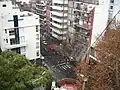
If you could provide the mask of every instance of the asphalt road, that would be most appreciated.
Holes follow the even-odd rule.
[[[52,40],[49,38],[46,39],[48,40],[43,40],[47,42],[47,45],[42,43],[43,41],[42,39],[41,42],[41,52],[44,57],[45,57],[44,61],[43,61],[45,65],[53,71],[53,77],[54,77],[56,81],[58,81],[64,78],[74,78],[75,80],[76,76],[74,69],[75,68],[70,62],[66,62],[66,58],[59,54],[58,52],[54,51],[50,51],[49,47],[47,47],[51,44],[53,44]]]

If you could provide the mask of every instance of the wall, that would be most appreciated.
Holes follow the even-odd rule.
[[[99,0],[99,4],[100,5],[96,6],[95,11],[93,24],[92,37],[91,41],[91,45],[95,42],[97,37],[101,34],[106,27],[108,19],[108,14],[109,4],[109,0]]]

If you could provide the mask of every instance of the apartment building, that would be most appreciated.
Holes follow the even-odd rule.
[[[69,7],[68,5],[69,9],[68,13],[69,18],[68,23],[69,27],[68,31],[69,29],[69,34],[74,34],[76,32],[80,32],[82,36],[90,38],[91,36],[93,24],[94,16],[95,4],[98,2],[95,0],[69,0]]]
[[[91,46],[92,44],[94,47],[94,42],[95,42],[97,37],[101,34],[106,27],[107,25],[111,20],[117,13],[120,9],[120,0],[99,0],[99,4],[100,5],[96,6],[95,10],[94,19],[93,27],[92,34]],[[119,23],[120,21],[120,12],[118,16],[117,14],[115,21],[114,19],[114,24],[117,23]]]
[[[22,12],[19,9],[16,5],[12,5],[11,1],[9,0],[3,0],[1,1],[0,2],[0,47],[2,51],[6,51],[7,50],[15,52],[20,54],[26,56],[27,59],[32,60],[40,58],[41,54],[40,53],[40,31],[39,20],[39,16],[32,13],[26,11]]]
[[[36,6],[35,11],[36,9],[36,14],[39,15],[40,19],[41,26],[46,23],[46,1],[44,0],[39,0],[41,1],[36,1]]]
[[[52,20],[51,24],[52,32],[51,33],[53,37],[59,40],[65,40],[66,39],[66,35],[68,30],[67,20],[68,22],[68,0],[52,0],[52,4],[51,17]]]
[[[95,7],[98,2],[97,0],[68,0],[68,26],[69,26],[68,29],[69,42],[73,44],[74,46],[73,50],[70,56],[74,58],[78,61],[82,59],[82,58],[86,52],[90,44],[91,40],[93,25],[94,21],[93,23],[94,17]]]

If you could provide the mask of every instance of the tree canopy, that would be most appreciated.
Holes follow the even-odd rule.
[[[79,75],[82,74],[89,79],[88,80],[86,83],[86,86],[84,90],[120,90],[120,31],[119,29],[115,30],[117,29],[110,29],[108,30],[107,30],[105,34],[99,41],[94,48],[95,50],[95,57],[98,61],[96,61],[91,58],[89,59],[90,63],[88,62],[84,62],[79,65],[77,69],[78,73],[77,72],[78,78],[78,79],[82,84],[82,77]],[[101,62],[98,62],[99,60]]]
[[[30,63],[24,56],[11,52],[2,52],[0,55],[0,90],[32,90],[34,88],[42,86],[47,86],[51,81],[52,80],[51,71],[49,70],[44,67],[37,66],[33,64]]]

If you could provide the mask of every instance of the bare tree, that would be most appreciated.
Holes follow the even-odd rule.
[[[100,61],[101,62],[97,62],[92,59],[88,60],[91,62],[85,62],[85,60],[83,65],[83,63],[79,65],[77,69],[78,73],[77,72],[78,78],[78,80],[81,81],[80,76],[81,73],[87,77],[88,79],[88,80],[85,86],[85,90],[119,90],[120,88],[120,30],[118,29],[119,30],[113,29],[108,29],[104,37],[98,42],[95,48],[95,55],[96,59]]]

